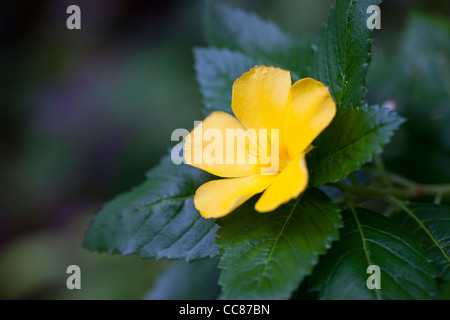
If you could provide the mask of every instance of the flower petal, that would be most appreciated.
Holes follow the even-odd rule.
[[[223,177],[239,177],[255,175],[260,173],[261,171],[257,156],[258,152],[257,142],[253,135],[246,133],[246,129],[241,125],[239,121],[228,113],[218,111],[210,114],[202,123],[192,130],[190,134],[185,137],[184,152],[184,157],[187,164],[209,172],[215,175]],[[228,139],[226,132],[235,134]],[[238,143],[238,139],[242,141],[242,144]],[[227,138],[230,143],[227,144]]]
[[[282,132],[282,138],[283,144],[286,148],[290,159],[294,158],[301,154],[313,141],[330,123],[334,117],[336,112],[336,105],[329,91],[328,87],[326,87],[320,82],[310,78],[304,78],[293,84],[290,90],[290,100],[287,107],[285,120]]]
[[[290,72],[288,71],[273,67],[260,66],[256,67],[245,73],[234,82],[232,96],[232,108],[235,115],[244,126],[248,129],[281,129],[284,119],[286,104],[288,99],[291,82]]]
[[[255,209],[260,212],[266,212],[273,211],[282,204],[298,197],[306,188],[308,184],[308,172],[305,157],[305,152],[292,160],[288,164],[272,183],[265,191],[255,205]]]
[[[206,218],[218,218],[226,215],[246,201],[254,195],[261,192],[268,187],[277,176],[278,175],[256,175],[254,176],[240,178],[224,179],[209,181],[198,188],[195,195],[194,200],[195,207],[199,210],[202,216]]]

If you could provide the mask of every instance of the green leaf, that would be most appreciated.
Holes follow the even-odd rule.
[[[147,174],[148,180],[132,190],[120,195],[105,205],[96,215],[88,231],[83,245],[88,249],[111,254],[120,254],[125,255],[138,253],[143,258],[157,257],[161,258],[193,260],[209,256],[213,256],[216,252],[214,242],[218,227],[212,219],[204,219],[194,207],[193,198],[196,189],[205,182],[212,179],[212,176],[200,170],[182,164],[178,166],[173,164],[168,156],[161,163]]]
[[[445,280],[450,280],[450,207],[442,205],[428,204],[419,204],[413,203],[404,208],[402,214],[396,217],[404,228],[411,231],[415,239],[419,241],[425,249],[432,260],[441,272],[440,276]]]
[[[310,174],[310,185],[315,186],[320,186],[328,182],[334,182],[344,179],[347,175],[360,167],[364,164],[372,159],[372,157],[383,150],[383,146],[388,143],[395,129],[397,129],[404,120],[395,113],[383,108],[362,106],[361,108],[343,108],[339,109],[335,118],[327,129],[319,135],[314,144],[315,148],[307,155],[307,161]]]
[[[245,11],[246,10],[231,7],[222,3],[214,3],[210,1],[206,3],[205,18],[205,24],[206,38],[211,45],[217,47],[226,47],[232,50],[238,50],[255,59],[260,61],[265,64],[282,68],[291,71],[291,75],[297,80],[305,76],[310,59],[312,56],[312,47],[310,41],[292,36],[282,31],[276,24],[264,20],[256,14]]]
[[[223,111],[232,114],[231,104],[232,90],[233,83],[238,78],[255,66],[261,63],[239,52],[234,52],[227,49],[203,48],[194,48],[195,68],[197,75],[197,80],[200,85],[200,91],[203,97],[203,101],[205,106],[204,112],[208,114],[214,111]]]
[[[226,299],[287,299],[297,287],[304,277],[311,273],[313,266],[317,263],[319,254],[323,254],[330,246],[332,241],[338,239],[341,220],[339,209],[322,191],[315,189],[309,189],[297,200],[282,206],[273,212],[260,214],[254,211],[252,202],[238,208],[233,214],[218,220],[222,227],[219,231],[216,242],[219,246],[221,254],[219,266],[222,270],[220,280],[222,287],[222,297]]]
[[[314,76],[329,87],[332,94],[338,107],[350,105],[355,106],[361,105],[366,95],[365,81],[368,67],[370,62],[370,56],[372,31],[366,27],[366,22],[370,15],[366,13],[368,6],[373,5],[379,5],[382,0],[340,0],[336,2],[336,6],[331,8],[328,19],[328,23],[324,28],[315,55],[314,72]]]
[[[436,278],[437,270],[429,261],[428,257],[418,241],[392,221],[384,216],[363,208],[354,209],[343,212],[345,226],[341,232],[341,238],[321,260],[315,269],[309,283],[311,290],[319,290],[319,298],[324,299],[428,299],[435,297],[438,291]],[[380,269],[380,281],[381,289],[368,289],[366,283],[371,274],[366,273],[369,265],[377,265]]]
[[[161,274],[152,290],[148,292],[144,299],[151,300],[202,300],[217,299],[220,293],[220,288],[218,284],[219,272],[216,259],[204,259],[198,261],[187,263],[183,261],[179,261],[175,262]]]

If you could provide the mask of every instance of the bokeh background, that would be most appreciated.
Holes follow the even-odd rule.
[[[194,120],[202,120],[202,105],[193,67],[192,47],[206,45],[202,33],[202,0],[160,1],[128,0],[61,0],[5,1],[0,4],[0,223],[0,299],[141,299],[152,289],[158,276],[170,265],[169,261],[141,260],[136,256],[121,257],[89,252],[82,248],[83,237],[94,214],[109,199],[143,181],[144,175],[174,143],[170,141],[171,132],[177,128],[192,129]],[[395,87],[384,72],[385,58],[397,51],[404,28],[412,12],[420,11],[442,20],[450,20],[449,0],[386,0],[382,7],[382,30],[375,30],[374,61],[381,67],[371,70],[369,99],[378,103],[396,97]],[[317,37],[326,21],[331,0],[302,0],[250,1],[224,1],[249,9],[278,24],[286,31],[301,36]],[[66,267],[73,264],[81,267],[82,290],[69,291],[66,286]],[[81,7],[81,30],[67,30],[66,25],[66,9],[71,3]],[[436,180],[450,180],[450,159],[445,151],[437,157],[448,176],[436,171]],[[426,180],[426,176],[416,171],[415,179]],[[390,165],[401,169],[401,158]],[[448,93],[443,99],[448,103]]]

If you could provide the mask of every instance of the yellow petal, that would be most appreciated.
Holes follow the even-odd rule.
[[[236,80],[233,86],[232,99],[232,108],[235,115],[238,119],[247,129],[251,128],[256,129],[281,129],[284,119],[286,104],[288,100],[289,92],[291,85],[291,80],[289,71],[273,67],[260,66],[262,67],[255,67],[248,72],[244,73],[240,78]]]
[[[258,163],[257,152],[257,143],[253,135],[247,133],[246,130],[237,119],[227,113],[218,111],[212,113],[204,120],[185,138],[184,151],[184,157],[187,164],[209,172],[215,175],[223,177],[239,177],[255,175],[260,173],[260,167]]]
[[[306,78],[298,81],[292,85],[289,95],[290,97],[286,112],[285,120],[282,132],[283,145],[286,147],[290,160],[301,154],[313,141],[330,123],[334,117],[336,112],[336,106],[328,88],[320,82],[310,78]]]
[[[282,204],[298,197],[306,188],[308,184],[308,174],[305,157],[305,154],[301,154],[288,163],[288,164],[272,183],[265,191],[255,205],[255,209],[260,212],[266,212],[273,211]]]
[[[203,217],[208,218],[218,218],[226,215],[246,201],[254,195],[261,192],[268,187],[277,176],[278,175],[257,175],[248,177],[215,180],[205,183],[197,189],[194,199],[195,206],[200,212]]]

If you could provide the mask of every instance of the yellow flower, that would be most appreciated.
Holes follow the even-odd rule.
[[[255,209],[260,212],[269,212],[292,199],[297,198],[307,187],[309,178],[305,157],[314,139],[330,124],[336,113],[336,107],[327,87],[320,82],[310,78],[301,79],[292,85],[289,71],[271,67],[255,67],[234,82],[232,96],[232,109],[236,118],[224,112],[213,112],[185,138],[184,151],[186,163],[226,179],[213,180],[200,186],[196,192],[194,199],[195,206],[204,218],[218,218],[226,215],[256,194],[264,192],[255,205]],[[205,136],[209,129],[225,137],[231,128],[237,133],[237,137],[246,139],[244,152],[239,153],[236,146],[232,150],[216,142],[215,146],[222,146],[224,151],[211,149],[214,139]],[[261,153],[262,148],[271,149],[269,155],[275,155],[278,162],[278,171],[268,174],[263,171],[270,165]],[[215,159],[224,161],[195,161],[195,155],[209,153]],[[269,132],[279,129],[279,143],[276,150],[273,146]],[[267,132],[267,138],[258,141],[255,131]],[[236,151],[228,162],[227,153]],[[259,153],[255,153],[255,145],[260,146]]]

